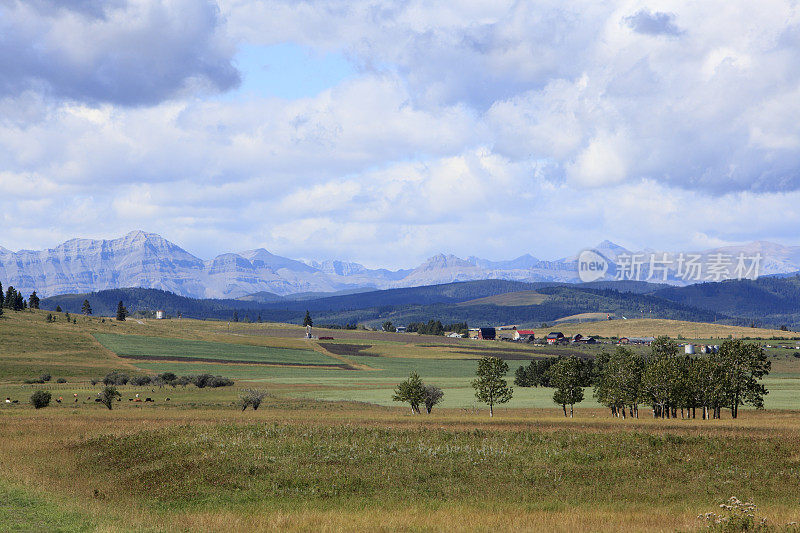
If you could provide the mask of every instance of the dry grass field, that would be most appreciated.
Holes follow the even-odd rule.
[[[734,326],[706,323],[700,323],[661,319],[624,319],[590,321],[583,323],[560,324],[545,328],[536,328],[537,336],[544,335],[553,330],[561,331],[566,335],[573,335],[579,333],[585,335],[597,335],[604,338],[628,336],[634,336],[638,337],[667,335],[673,338],[681,337],[692,340],[703,339],[701,340],[735,338],[769,339],[773,338],[790,339],[798,337],[798,333],[794,332],[769,329]]]
[[[515,389],[515,398],[489,419],[485,409],[476,404],[469,384],[477,358],[488,353],[506,359],[512,369],[534,358],[602,348],[547,347],[371,332],[316,331],[335,340],[317,342],[303,339],[303,327],[270,324],[234,324],[186,320],[144,321],[77,317],[77,323],[46,323],[44,312],[7,312],[0,320],[0,395],[20,402],[0,405],[0,530],[47,531],[367,531],[472,531],[505,530],[552,531],[698,531],[705,526],[696,516],[714,510],[731,496],[752,500],[777,529],[800,518],[800,360],[791,353],[776,352],[766,411],[743,410],[738,420],[652,420],[614,419],[588,397],[567,420],[552,405],[550,389]],[[235,386],[218,388],[125,385],[111,412],[93,401],[100,389],[87,381],[115,369],[137,376],[168,371],[181,375],[207,372],[236,379]],[[445,403],[431,414],[415,416],[391,400],[392,387],[412,369],[445,390]],[[673,322],[627,320],[624,335],[680,334],[688,338],[778,335],[772,331]],[[258,411],[241,411],[237,404],[241,388],[263,388],[271,394]],[[35,411],[26,401],[37,388],[51,390],[54,400],[49,407]],[[558,327],[590,334],[612,325],[593,323]],[[45,372],[53,379],[43,384],[22,383]],[[150,403],[134,403],[135,394],[155,400]]]

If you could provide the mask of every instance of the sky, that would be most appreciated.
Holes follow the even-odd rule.
[[[0,245],[13,250],[49,248],[74,237],[115,238],[137,228],[158,233],[200,257],[260,247],[291,258],[354,260],[371,267],[408,268],[439,252],[504,260],[528,253],[543,259],[561,258],[608,238],[631,249],[699,249],[758,240],[800,245],[800,6],[791,1],[518,1],[348,0],[344,1],[146,0],[0,0]]]

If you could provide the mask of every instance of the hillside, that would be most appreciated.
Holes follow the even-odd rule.
[[[787,277],[764,277],[756,280],[724,281],[716,283],[705,283],[679,288],[671,287],[658,290],[652,293],[656,297],[689,306],[754,321],[759,324],[779,326],[784,324],[794,327],[800,324],[800,276],[794,275]]]
[[[666,335],[674,339],[681,337],[693,340],[706,339],[745,338],[772,338],[793,339],[798,338],[798,332],[789,332],[773,329],[753,328],[720,324],[658,319],[617,319],[613,320],[601,320],[590,322],[552,325],[547,328],[535,328],[536,336],[543,336],[552,331],[559,331],[569,336],[579,333],[585,336],[595,335],[604,338],[628,336],[642,337]]]
[[[396,325],[438,319],[445,323],[464,322],[476,326],[510,323],[532,326],[586,313],[602,317],[608,314],[620,318],[654,318],[721,323],[743,326],[779,327],[785,325],[790,329],[800,328],[800,277],[773,277],[756,280],[728,281],[683,287],[666,287],[644,283],[624,282],[618,286],[628,290],[616,290],[614,283],[586,284],[525,283],[503,280],[483,280],[355,293],[320,298],[309,295],[297,300],[283,297],[276,300],[269,297],[246,299],[194,299],[155,289],[119,289],[87,294],[59,296],[43,299],[43,309],[54,309],[57,305],[73,313],[79,312],[84,298],[89,300],[96,314],[109,316],[115,313],[117,304],[121,299],[131,312],[148,317],[159,308],[169,315],[208,319],[231,320],[235,311],[240,320],[256,321],[260,316],[261,320],[300,323],[307,309],[318,323],[342,325],[361,323],[377,326],[389,319]]]
[[[609,313],[624,316],[646,316],[711,322],[720,315],[648,295],[607,289],[592,289],[579,285],[530,284],[500,280],[485,280],[370,292],[298,301],[283,299],[276,302],[267,302],[213,299],[192,299],[153,289],[120,289],[80,295],[64,295],[42,300],[42,309],[55,309],[57,305],[68,312],[79,313],[84,299],[88,299],[97,315],[113,316],[119,301],[123,301],[130,312],[142,316],[151,316],[158,308],[173,316],[210,319],[231,320],[235,314],[242,321],[272,321],[300,323],[308,309],[317,323],[342,325],[360,323],[379,325],[387,319],[399,324],[436,319],[449,323],[465,321],[472,325],[491,325],[499,323],[537,324],[580,313]]]

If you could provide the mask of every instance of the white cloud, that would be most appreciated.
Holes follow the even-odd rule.
[[[403,2],[387,0],[260,2],[221,0],[218,6],[203,2],[118,1],[111,3],[0,0],[1,39],[0,66],[16,64],[0,78],[0,206],[4,228],[0,244],[9,247],[46,246],[75,235],[114,235],[138,227],[159,231],[207,258],[221,251],[267,246],[285,254],[320,259],[338,257],[378,265],[410,266],[436,251],[504,257],[530,252],[545,258],[568,254],[605,238],[656,248],[675,248],[758,238],[792,240],[793,207],[800,193],[800,14],[788,0],[765,0],[756,11],[737,1],[720,4],[673,1],[654,6],[638,0],[614,2]],[[359,73],[311,98],[207,97],[237,84],[231,61],[236,45],[287,43],[346,54]],[[40,47],[41,57],[31,57],[30,42]]]

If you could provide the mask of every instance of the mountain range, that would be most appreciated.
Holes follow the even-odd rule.
[[[13,286],[26,295],[35,290],[41,296],[83,293],[128,287],[154,288],[193,298],[246,298],[252,301],[273,302],[287,295],[302,295],[306,299],[332,293],[346,294],[365,290],[413,287],[464,281],[494,279],[527,282],[579,283],[578,262],[582,254],[551,261],[538,259],[528,254],[506,261],[492,261],[475,257],[464,259],[452,255],[436,254],[414,269],[370,269],[358,263],[342,261],[305,262],[276,255],[261,249],[222,254],[210,260],[200,259],[159,235],[142,231],[134,231],[120,238],[109,240],[73,239],[51,249],[37,251],[25,250],[14,252],[0,246],[0,282]],[[760,275],[780,275],[800,271],[800,247],[789,247],[767,242],[756,242],[744,245],[694,252],[705,261],[721,253],[728,256],[760,254]],[[630,251],[607,240],[591,249],[610,264],[612,273],[621,257],[633,255]],[[664,276],[649,280],[685,286],[688,281],[680,278],[678,267],[672,266]],[[642,271],[646,277],[649,271],[645,264]]]

